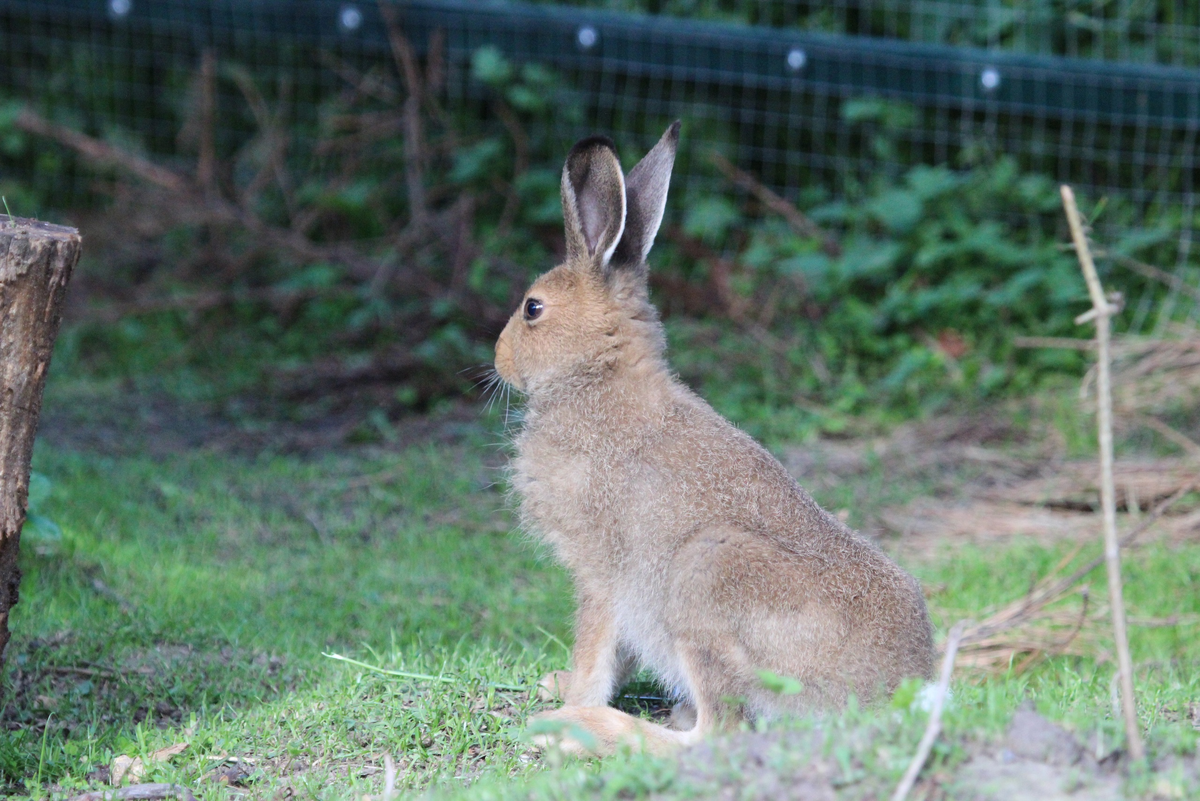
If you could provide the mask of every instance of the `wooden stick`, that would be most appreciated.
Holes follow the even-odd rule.
[[[1119,410],[1119,413],[1128,418],[1155,431],[1171,441],[1186,451],[1194,458],[1200,458],[1200,443],[1180,432],[1153,416],[1135,411]]]
[[[945,654],[930,716],[927,726],[913,758],[892,797],[892,801],[904,801],[914,785],[917,778],[928,757],[934,743],[942,728],[942,714],[952,675],[955,660],[965,627],[967,621],[960,621],[953,626],[948,635]]]
[[[99,164],[123,168],[147,181],[173,192],[185,192],[189,188],[187,182],[177,174],[137,155],[123,151],[102,141],[51,122],[26,108],[20,112],[14,123],[15,127],[26,132],[51,139],[83,155],[90,160]]]
[[[1177,291],[1183,293],[1196,300],[1200,300],[1200,290],[1187,284],[1179,277],[1157,267],[1127,256],[1113,253],[1114,260],[1126,267],[1152,280],[1156,280]]]
[[[1115,490],[1113,472],[1112,413],[1110,335],[1111,315],[1116,311],[1106,298],[1093,261],[1073,192],[1069,186],[1061,185],[1061,194],[1073,241],[1093,305],[1098,355],[1097,369],[1098,431],[1100,450],[1101,488],[1105,549],[1111,612],[1120,677],[1123,715],[1130,753],[1134,760],[1141,761],[1146,755],[1141,737],[1134,695],[1132,658],[1129,651],[1122,586],[1119,544],[1116,529]]]
[[[1082,340],[1065,337],[1030,337],[1020,336],[1013,339],[1014,346],[1021,348],[1055,348],[1081,350],[1096,350],[1096,343],[1091,340]]]
[[[823,250],[828,256],[837,257],[841,252],[840,245],[835,238],[825,231],[810,218],[799,210],[790,202],[770,189],[749,173],[738,168],[717,151],[711,151],[710,160],[724,176],[737,186],[750,193],[766,207],[783,217],[794,230],[803,236],[811,237],[821,241]]]
[[[161,799],[176,798],[182,801],[196,801],[194,794],[189,788],[180,785],[167,783],[149,783],[133,785],[115,790],[94,791],[75,796],[69,801],[157,801]]]

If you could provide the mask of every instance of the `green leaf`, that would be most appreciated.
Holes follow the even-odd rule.
[[[21,539],[40,553],[44,553],[54,549],[63,542],[63,533],[60,527],[52,520],[38,513],[29,513],[27,517],[21,532]]]
[[[923,685],[923,681],[920,678],[910,677],[902,681],[893,694],[890,704],[891,708],[902,711],[910,709],[915,701]]]
[[[554,735],[572,739],[579,743],[585,750],[595,751],[598,744],[594,736],[588,731],[578,724],[566,721],[541,719],[532,721],[524,730],[527,737],[542,735]]]
[[[903,246],[897,242],[879,242],[863,239],[858,239],[851,242],[843,255],[835,264],[835,270],[843,280],[849,281],[864,278],[879,280],[889,276],[903,252]]]
[[[1124,234],[1113,246],[1113,250],[1121,254],[1135,255],[1142,251],[1171,239],[1173,235],[1170,230],[1162,228],[1155,229],[1135,229]]]
[[[782,676],[768,670],[759,670],[757,674],[762,686],[769,691],[783,696],[796,695],[803,691],[803,684],[795,678]]]
[[[916,192],[902,189],[892,189],[878,196],[869,203],[867,208],[869,215],[893,233],[903,233],[912,229],[921,218],[923,210],[922,200]]]
[[[686,232],[701,239],[710,244],[717,244],[721,242],[730,228],[742,220],[742,216],[736,206],[729,200],[723,197],[716,196],[702,199],[691,206],[685,215],[684,228]]]
[[[52,484],[48,477],[41,473],[34,471],[30,473],[28,492],[27,508],[32,511],[37,511],[50,495],[52,490]]]
[[[535,168],[526,171],[516,178],[514,185],[522,204],[522,215],[525,220],[533,224],[554,225],[561,225],[563,219],[560,192],[560,178],[557,170],[546,168]]]
[[[488,45],[477,50],[472,57],[472,74],[473,78],[494,87],[507,83],[513,77],[513,67],[498,48],[492,45]]]
[[[17,100],[9,100],[0,103],[0,131],[15,130],[15,123],[25,107],[24,102]]]
[[[925,201],[933,199],[946,193],[961,185],[962,179],[944,166],[931,167],[926,165],[920,165],[907,172],[906,183],[919,199]]]
[[[535,113],[544,109],[547,101],[545,95],[526,85],[519,84],[510,87],[506,93],[506,97],[511,105],[520,110],[529,113]]]
[[[778,265],[781,272],[787,275],[797,275],[811,281],[820,281],[826,279],[833,263],[827,255],[818,252],[798,255],[780,261]]]
[[[467,147],[461,148],[454,154],[454,163],[448,176],[451,182],[458,184],[466,184],[488,176],[496,169],[497,163],[504,150],[504,144],[500,138],[489,138]]]

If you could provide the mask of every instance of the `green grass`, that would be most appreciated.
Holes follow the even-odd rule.
[[[543,759],[520,738],[523,722],[538,705],[514,687],[529,687],[543,671],[566,666],[572,604],[568,577],[512,526],[503,495],[495,417],[428,444],[351,449],[325,454],[238,456],[208,450],[116,457],[39,446],[34,465],[53,485],[38,511],[62,527],[62,541],[24,549],[22,596],[13,618],[0,757],[0,795],[63,796],[96,782],[87,775],[120,754],[144,757],[174,742],[191,744],[169,763],[152,765],[145,779],[186,783],[210,798],[246,796],[209,781],[221,755],[245,759],[250,798],[269,798],[289,787],[296,798],[356,798],[381,792],[383,753],[396,758],[401,790],[471,798],[687,797],[696,779],[676,764],[633,755],[591,764]],[[962,761],[967,742],[999,734],[1025,699],[1093,744],[1098,735],[1111,746],[1123,739],[1110,702],[1111,661],[1062,656],[1021,675],[958,681],[934,767]],[[899,777],[924,725],[924,715],[899,706],[850,711],[825,722],[798,721],[790,729],[809,746],[784,749],[780,760],[827,759],[841,775],[850,798],[888,790]],[[956,549],[908,567],[937,591],[930,600],[939,629],[1019,596],[1067,550],[1027,542],[1000,550]],[[1195,753],[1198,738],[1181,711],[1200,698],[1200,647],[1195,626],[1133,630],[1142,718],[1153,753]],[[1200,546],[1155,545],[1130,554],[1126,572],[1130,612],[1143,617],[1200,614]],[[817,493],[830,508],[850,508],[855,523],[875,509],[929,491],[922,481],[898,481],[878,464],[850,483]],[[1088,448],[1088,435],[1064,402],[1049,397],[1030,413],[1053,420],[1073,449]],[[433,681],[383,675],[322,656],[330,651],[393,670],[430,675]],[[1095,574],[1093,596],[1102,596],[1103,575]]]

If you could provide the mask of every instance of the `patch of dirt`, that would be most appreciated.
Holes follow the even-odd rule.
[[[1098,467],[1094,460],[1066,461],[1064,444],[1053,432],[1029,432],[1016,428],[994,414],[903,425],[886,437],[849,441],[824,440],[785,452],[785,464],[802,483],[814,488],[831,488],[881,467],[895,480],[926,484],[931,489],[906,505],[884,508],[869,516],[863,531],[906,557],[927,558],[963,544],[992,545],[1025,538],[1047,543],[1090,540],[1098,537]],[[1114,467],[1120,530],[1131,530],[1153,506],[1200,480],[1200,466],[1188,458],[1119,459]],[[1200,538],[1200,507],[1191,496],[1183,498],[1141,536],[1146,540],[1165,539],[1176,542]]]
[[[1143,794],[1126,795],[1127,761],[1122,750],[1096,755],[1067,730],[1027,708],[1017,711],[1004,737],[995,742],[958,741],[957,745],[967,756],[956,764],[926,769],[911,797],[981,801],[1120,801],[1124,799],[1195,798],[1200,791],[1200,759],[1164,754],[1155,760],[1151,770],[1157,778]],[[873,753],[896,764],[909,756],[892,752],[877,741],[878,735],[864,731],[832,734],[832,744],[820,728],[806,732],[750,732],[728,735],[694,747],[679,756],[674,780],[667,789],[650,796],[659,799],[691,797],[745,801],[792,799],[796,801],[832,801],[836,799],[890,798],[893,788],[864,766],[860,755]]]
[[[1016,713],[1005,738],[998,748],[985,749],[975,754],[960,767],[950,785],[953,797],[978,801],[1055,801],[1071,799],[1087,799],[1091,801],[1120,801],[1126,797],[1122,791],[1122,752],[1113,752],[1097,757],[1082,746],[1071,733],[1030,709],[1022,709]]]
[[[670,796],[690,796],[727,801],[836,801],[835,788],[844,783],[843,771],[834,760],[818,757],[796,760],[794,755],[813,755],[821,751],[823,736],[820,732],[754,732],[725,736],[693,747],[682,755]]]

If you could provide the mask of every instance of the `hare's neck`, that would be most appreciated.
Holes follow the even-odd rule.
[[[623,441],[632,444],[660,428],[672,409],[677,391],[676,383],[659,359],[622,366],[602,379],[561,391],[550,396],[532,399],[527,410],[524,433],[521,438],[553,439],[569,449],[610,448],[615,441]]]

